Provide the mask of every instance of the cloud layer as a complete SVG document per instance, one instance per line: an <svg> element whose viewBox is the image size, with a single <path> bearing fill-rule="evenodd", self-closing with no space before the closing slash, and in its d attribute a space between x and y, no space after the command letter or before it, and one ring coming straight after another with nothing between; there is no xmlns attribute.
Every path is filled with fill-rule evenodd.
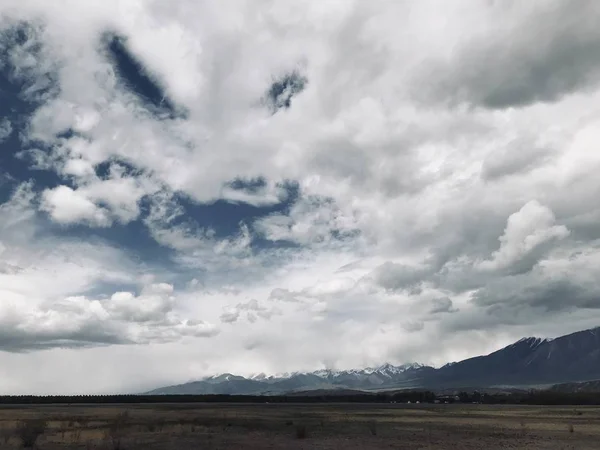
<svg viewBox="0 0 600 450"><path fill-rule="evenodd" d="M472 1L377 2L310 1L295 5L272 2L142 2L131 0L3 1L0 10L0 363L0 379L7 392L88 392L139 391L164 383L183 382L216 372L277 372L413 361L438 364L484 352L529 334L553 336L599 324L600 290L596 275L600 257L599 171L600 167L600 34L594 20L600 12L594 0L535 3ZM44 363L44 380L30 368ZM97 367L98 363L113 368L110 377Z"/></svg>

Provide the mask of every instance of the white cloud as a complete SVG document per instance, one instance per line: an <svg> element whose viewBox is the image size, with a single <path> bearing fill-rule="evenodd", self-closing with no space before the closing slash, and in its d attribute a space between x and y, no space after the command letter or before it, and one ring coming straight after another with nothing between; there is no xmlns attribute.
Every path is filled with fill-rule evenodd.
<svg viewBox="0 0 600 450"><path fill-rule="evenodd" d="M545 249L544 245L566 238L569 234L569 230L563 225L555 225L555 217L552 211L547 207L532 199L517 212L511 215L508 219L504 233L499 239L501 243L500 248L492 254L491 260L481 262L480 267L487 270L505 269L521 261L528 256L535 256L534 264L541 257Z"/></svg>
<svg viewBox="0 0 600 450"><path fill-rule="evenodd" d="M141 267L129 255L105 243L55 237L46 233L36 218L34 196L31 182L19 186L10 200L0 206L0 228L0 295L3 299L0 315L0 349L6 351L26 351L59 347L84 347L112 344L166 342L195 337L211 337L218 333L218 328L206 322L183 316L178 308L173 286L166 283L148 283L153 277L146 267ZM126 290L114 292L107 296L95 296L89 292L101 290L107 292L114 285L139 287L139 294Z"/></svg>
<svg viewBox="0 0 600 450"><path fill-rule="evenodd" d="M79 177L78 183L79 187L73 189L68 186L63 185L45 190L42 194L42 202L41 209L48 212L51 218L55 221L62 224L71 224L84 223L92 226L109 227L115 220L123 223L127 223L138 218L140 213L139 202L144 196L157 190L154 183L147 178L139 177L124 176L121 169L115 165L111 166L110 177L102 180L96 176L93 168L89 163L81 160L72 159L67 161L64 169L65 173Z"/></svg>
<svg viewBox="0 0 600 450"><path fill-rule="evenodd" d="M6 202L0 205L0 224L2 231L6 233L12 231L18 230L22 226L27 226L29 222L35 215L35 211L32 204L36 195L32 190L33 182L26 182L19 185L12 193L10 199Z"/></svg>
<svg viewBox="0 0 600 450"><path fill-rule="evenodd" d="M69 159L65 164L63 171L66 175L70 175L79 178L90 177L95 175L94 169L92 165L89 161L84 160L80 158L76 158L72 159Z"/></svg>
<svg viewBox="0 0 600 450"><path fill-rule="evenodd" d="M111 221L108 212L103 208L98 206L86 197L84 193L63 185L45 191L42 196L42 209L48 212L54 221L64 224L69 224L82 222L91 224L93 226L105 227L110 225Z"/></svg>
<svg viewBox="0 0 600 450"><path fill-rule="evenodd" d="M172 310L175 299L172 295L174 286L164 283L151 286L142 291L141 295L137 298L132 292L118 292L113 294L107 302L107 309L118 317L125 320L137 322L160 321L166 313Z"/></svg>
<svg viewBox="0 0 600 450"><path fill-rule="evenodd" d="M230 187L225 187L220 195L223 199L233 203L246 203L255 206L266 206L278 204L287 198L287 193L284 187L270 183L257 189L250 190L248 189L234 189Z"/></svg>
<svg viewBox="0 0 600 450"><path fill-rule="evenodd" d="M0 310L0 321L2 328L0 335L0 347L6 351L26 351L57 347L86 347L111 344L158 343L180 340L184 337L214 337L219 331L216 326L202 321L180 318L174 310L173 286L166 284L155 284L144 288L138 297L130 292L117 292L107 299L95 299L84 296L73 296L51 301L40 301L36 307L23 299L12 300L9 295Z"/></svg>
<svg viewBox="0 0 600 450"><path fill-rule="evenodd" d="M282 313L280 309L276 307L266 307L262 305L255 299L252 299L243 303L239 303L233 307L229 306L224 309L220 317L221 322L226 323L233 323L237 321L242 313L245 312L247 320L252 323L256 321L257 317L268 321L274 315L281 315Z"/></svg>
<svg viewBox="0 0 600 450"><path fill-rule="evenodd" d="M351 236L359 231L351 211L343 211L333 202L315 198L303 198L294 204L288 214L274 214L257 220L254 225L255 230L265 238L272 241L290 241L305 245L316 245L324 243L329 243L340 238Z"/></svg>

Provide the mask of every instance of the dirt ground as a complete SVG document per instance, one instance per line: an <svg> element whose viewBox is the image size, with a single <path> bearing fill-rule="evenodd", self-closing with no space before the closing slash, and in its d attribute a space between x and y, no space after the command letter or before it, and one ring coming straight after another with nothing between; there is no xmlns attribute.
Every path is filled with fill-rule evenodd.
<svg viewBox="0 0 600 450"><path fill-rule="evenodd" d="M104 449L108 450L153 449L356 449L557 449L600 449L600 407L559 407L479 405L331 404L310 405L290 404L157 404L153 405L66 406L0 406L0 448L22 448L36 431L41 433L34 444L37 449Z"/></svg>

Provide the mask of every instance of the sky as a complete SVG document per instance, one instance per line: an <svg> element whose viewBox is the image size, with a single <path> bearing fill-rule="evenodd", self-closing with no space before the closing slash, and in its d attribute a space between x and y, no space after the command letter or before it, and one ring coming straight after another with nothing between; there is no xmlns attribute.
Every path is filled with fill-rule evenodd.
<svg viewBox="0 0 600 450"><path fill-rule="evenodd" d="M416 362L438 365L493 351L525 336L552 337L600 325L600 27L600 3L593 0L501 1L490 0L414 1L305 0L298 2L263 0L3 0L0 4L0 394L134 393L226 372L241 374L357 368L379 364Z"/></svg>

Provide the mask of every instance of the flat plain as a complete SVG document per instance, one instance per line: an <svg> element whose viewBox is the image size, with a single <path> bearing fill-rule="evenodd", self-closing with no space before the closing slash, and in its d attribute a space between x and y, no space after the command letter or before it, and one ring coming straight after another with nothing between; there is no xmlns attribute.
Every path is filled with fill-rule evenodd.
<svg viewBox="0 0 600 450"><path fill-rule="evenodd" d="M31 433L39 434L33 447L43 450L84 449L126 450L131 449L299 449L552 449L600 449L600 407L444 404L258 404L197 403L193 404L50 405L0 406L0 448L22 448L24 444L31 444Z"/></svg>

